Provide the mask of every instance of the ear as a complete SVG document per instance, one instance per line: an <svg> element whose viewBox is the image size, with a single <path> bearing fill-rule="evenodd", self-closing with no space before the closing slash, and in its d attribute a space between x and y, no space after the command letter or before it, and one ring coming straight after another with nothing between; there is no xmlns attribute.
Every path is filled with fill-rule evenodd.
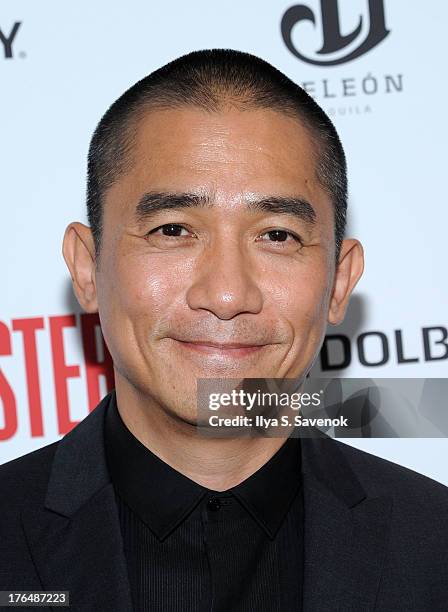
<svg viewBox="0 0 448 612"><path fill-rule="evenodd" d="M364 259L363 248L360 242L354 239L347 239L342 242L339 260L336 268L332 294L331 296L328 317L328 322L333 325L339 325L344 319L350 296L354 288L363 272L364 266Z"/></svg>
<svg viewBox="0 0 448 612"><path fill-rule="evenodd" d="M91 230L88 226L78 222L73 222L67 227L64 235L62 251L64 258L71 275L74 291L79 303L84 310L89 313L98 312L95 270L95 253L93 237Z"/></svg>

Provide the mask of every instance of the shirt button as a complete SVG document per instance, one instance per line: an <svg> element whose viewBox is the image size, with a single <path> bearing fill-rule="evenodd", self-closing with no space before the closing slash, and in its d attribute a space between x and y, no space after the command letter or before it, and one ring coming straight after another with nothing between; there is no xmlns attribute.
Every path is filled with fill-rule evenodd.
<svg viewBox="0 0 448 612"><path fill-rule="evenodd" d="M207 506L208 510L215 512L221 508L221 501L217 498L210 498L207 503Z"/></svg>

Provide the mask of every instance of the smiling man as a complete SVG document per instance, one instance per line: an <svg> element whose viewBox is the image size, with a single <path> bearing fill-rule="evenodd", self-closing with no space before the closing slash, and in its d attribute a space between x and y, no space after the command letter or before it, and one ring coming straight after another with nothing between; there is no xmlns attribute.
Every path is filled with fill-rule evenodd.
<svg viewBox="0 0 448 612"><path fill-rule="evenodd" d="M214 50L193 53L178 59L136 83L113 104L100 121L90 144L88 170L88 226L74 221L65 232L63 251L77 297L85 312L99 312L103 334L113 360L116 387L85 420L60 441L4 465L0 472L1 508L0 589L68 590L73 610L165 611L402 611L445 610L447 595L447 489L427 478L326 437L312 438L251 436L218 438L198 436L197 379L303 378L310 370L322 345L327 325L342 322L351 293L363 271L363 250L358 240L344 238L347 192L345 157L337 133L327 116L303 90L261 59L236 51Z"/></svg>

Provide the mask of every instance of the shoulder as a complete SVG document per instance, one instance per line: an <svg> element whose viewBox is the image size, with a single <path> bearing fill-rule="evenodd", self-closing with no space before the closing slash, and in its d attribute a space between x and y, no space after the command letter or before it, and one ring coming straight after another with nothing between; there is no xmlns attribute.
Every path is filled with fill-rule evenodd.
<svg viewBox="0 0 448 612"><path fill-rule="evenodd" d="M24 505L32 502L37 498L43 502L55 452L60 441L56 441L43 447L0 465L0 510L2 513L7 510L14 512Z"/></svg>
<svg viewBox="0 0 448 612"><path fill-rule="evenodd" d="M389 510L387 516L387 529L388 553L385 560L382 597L386 598L393 592L401 594L396 603L400 606L402 594L406 593L410 602L415 596L416 605L411 609L445 609L446 591L446 569L448 562L448 487L428 477L402 466L341 442L335 441L370 500L381 498L389 500ZM379 608L384 610L385 604L379 600ZM363 502L359 507L362 514ZM369 509L368 503L364 508Z"/></svg>
<svg viewBox="0 0 448 612"><path fill-rule="evenodd" d="M448 530L448 487L437 481L403 466L356 448L340 441L334 440L369 497L387 496L392 498L395 510L419 520L429 516L433 520L440 518Z"/></svg>

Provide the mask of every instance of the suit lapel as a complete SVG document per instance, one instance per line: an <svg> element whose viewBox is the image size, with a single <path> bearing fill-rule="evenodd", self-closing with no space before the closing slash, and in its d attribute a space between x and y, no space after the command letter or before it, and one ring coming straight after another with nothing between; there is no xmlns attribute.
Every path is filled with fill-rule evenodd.
<svg viewBox="0 0 448 612"><path fill-rule="evenodd" d="M368 498L336 442L328 438L302 438L302 451L304 487L304 555L303 612L373 612L374 608L386 550L391 502L390 498Z"/></svg>
<svg viewBox="0 0 448 612"><path fill-rule="evenodd" d="M104 450L104 417L110 397L109 394L83 421L60 441L55 454L44 506L38 509L30 507L22 513L22 523L36 568L45 590L70 590L70 605L77 610L118 610L128 612L132 610L130 590L119 522L113 487L108 474Z"/></svg>

